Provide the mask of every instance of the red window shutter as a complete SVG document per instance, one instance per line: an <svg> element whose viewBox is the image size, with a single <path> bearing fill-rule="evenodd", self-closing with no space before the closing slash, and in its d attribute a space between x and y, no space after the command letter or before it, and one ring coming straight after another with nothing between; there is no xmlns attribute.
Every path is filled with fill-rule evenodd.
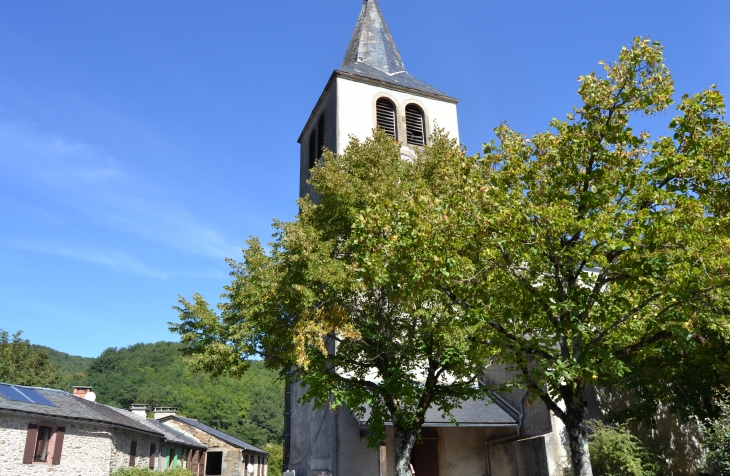
<svg viewBox="0 0 730 476"><path fill-rule="evenodd" d="M55 443L53 451L52 462L53 465L59 465L61 461L62 451L65 434L65 427L57 427L55 435Z"/></svg>
<svg viewBox="0 0 730 476"><path fill-rule="evenodd" d="M136 441L132 441L130 446L129 461L129 465L130 467L134 467L136 463L136 457L137 443Z"/></svg>
<svg viewBox="0 0 730 476"><path fill-rule="evenodd" d="M150 446L149 469L154 469L155 465L156 453L157 447L156 449L156 444L152 443Z"/></svg>
<svg viewBox="0 0 730 476"><path fill-rule="evenodd" d="M38 425L34 424L28 424L28 429L26 439L26 443L23 458L23 464L31 464L33 463L35 448L37 440L38 429Z"/></svg>

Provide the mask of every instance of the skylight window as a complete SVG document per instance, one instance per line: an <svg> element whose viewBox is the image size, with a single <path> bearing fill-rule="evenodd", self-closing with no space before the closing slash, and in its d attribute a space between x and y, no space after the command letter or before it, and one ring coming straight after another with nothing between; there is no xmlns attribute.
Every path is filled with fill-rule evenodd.
<svg viewBox="0 0 730 476"><path fill-rule="evenodd" d="M0 384L0 394L11 401L26 403L30 403L49 406L56 406L51 402L35 390L27 388L12 386L14 385Z"/></svg>

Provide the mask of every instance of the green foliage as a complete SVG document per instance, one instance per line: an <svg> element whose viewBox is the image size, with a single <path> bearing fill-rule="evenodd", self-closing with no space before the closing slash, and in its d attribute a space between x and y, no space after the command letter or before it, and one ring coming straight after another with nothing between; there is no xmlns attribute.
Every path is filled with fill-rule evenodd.
<svg viewBox="0 0 730 476"><path fill-rule="evenodd" d="M50 362L58 368L59 377L53 387L70 392L73 386L80 385L87 385L87 377L86 373L94 358L75 356L47 347L34 344L31 347L35 350L45 351L48 352Z"/></svg>
<svg viewBox="0 0 730 476"><path fill-rule="evenodd" d="M592 420L587 422L590 432L588 437L593 476L656 476L662 474L662 470L658 457L649 450L625 425L607 425L597 420Z"/></svg>
<svg viewBox="0 0 730 476"><path fill-rule="evenodd" d="M480 315L484 324L480 338L501 350L498 357L516 370L516 384L530 389L534 397L540 398L568 427L574 475L589 474L587 442L582 424L587 404L586 388L591 384L631 389L637 397L666 398L680 405L697 406L699 394L729 378L722 361L708 376L704 385L685 395L696 351L710 356L710 341L728 342L730 239L728 220L730 164L730 129L724 119L724 97L713 87L693 96L683 96L677 107L678 115L669 121L669 134L654 138L646 131L635 131L631 126L639 115L659 118L672 102L673 84L660 44L638 37L630 47L621 49L617 63L603 63L603 73L580 77L579 93L584 103L564 120L552 119L549 130L528 138L505 125L496 129L499 142L485 145L485 156L461 173L461 187L453 180L454 194L450 219L474 238L459 254L476 271L472 279L442 283L442 288L454 297L454 303ZM690 356L683 370L664 372L664 365ZM645 395L636 389L649 387L655 392ZM681 381L676 387L666 380L674 377Z"/></svg>
<svg viewBox="0 0 730 476"><path fill-rule="evenodd" d="M224 377L213 378L196 372L181 359L182 344L169 342L159 342L154 344L138 344L123 348L109 348L93 361L87 372L87 383L95 388L99 402L126 409L133 403L146 403L151 409L155 406L170 406L179 408L180 414L195 419L257 446L270 442L281 442L283 437L283 383L274 372L265 369L262 362L251 362L251 373L243 379Z"/></svg>
<svg viewBox="0 0 730 476"><path fill-rule="evenodd" d="M112 472L109 476L156 476L160 475L167 476L192 476L192 472L186 469L179 468L173 469L167 469L161 472L152 470L148 468L128 468L122 467Z"/></svg>
<svg viewBox="0 0 730 476"><path fill-rule="evenodd" d="M282 476L283 460L283 446L280 444L272 443L268 443L260 448L269 453L268 462L268 476Z"/></svg>
<svg viewBox="0 0 730 476"><path fill-rule="evenodd" d="M353 138L343 155L326 154L323 164L312 170L311 182L319 197L316 203L306 198L299 201L300 212L295 223L275 223L276 235L269 254L256 238L249 241L242 263L231 262L233 281L226 289L226 299L218 316L198 294L191 303L181 298L180 324L170 326L188 344L193 364L213 372L239 374L248 370L247 356L262 354L270 367L288 373L308 389L303 400L313 400L318 407L344 405L360 415L369 407L370 445L385 439L385 421L392 421L395 427L398 474L407 474L409 457L429 406L447 412L463 399L482 394L475 384L490 349L470 338L475 316L452 304L450 298L439 289L440 277L466 278L458 264L439 260L437 252L462 236L444 233L448 210L442 207L438 196L443 193L437 172L444 164L469 161L457 144L438 131L413 161L401 160L400 145L380 130L363 143Z"/></svg>
<svg viewBox="0 0 730 476"><path fill-rule="evenodd" d="M730 402L727 397L723 397L717 399L715 403L719 410L719 417L713 420L707 419L704 426L704 447L706 451L704 463L707 474L711 476L730 476Z"/></svg>
<svg viewBox="0 0 730 476"><path fill-rule="evenodd" d="M58 367L52 364L49 358L49 353L45 350L37 350L32 347L29 341L21 338L22 331L17 332L10 337L8 332L0 329L0 382L29 386L52 387L57 383L59 378Z"/></svg>
<svg viewBox="0 0 730 476"><path fill-rule="evenodd" d="M665 137L633 129L637 116L661 117L673 102L673 82L659 43L637 37L612 64L601 62L604 71L579 78L582 104L563 120L553 119L548 130L528 138L504 124L496 129L498 141L484 146L484 156L470 157L438 132L412 162L399 159L399 147L381 133L362 143L355 140L341 157L326 153L324 163L312 170L311 182L321 200L301 200L296 223L275 223L276 235L269 254L257 240L250 240L242 263L231 262L233 278L218 315L198 294L191 303L181 298L180 324L170 326L189 346L192 362L202 369L239 374L248 368L246 357L260 352L270 366L284 371L298 365L294 377L309 385L308 397L321 405L345 403L356 411L372 405L372 442L382 437L382 421L393 420L397 435L416 429L428 405L447 410L468 394L472 376L492 357L515 370L514 385L528 389L558 416L568 429L574 475L590 474L588 441L583 423L590 384L626 388L651 406L662 399L677 407L699 408L709 390L726 382L730 300L730 129L724 120L725 100L714 86L693 96L683 95ZM715 350L724 354L698 387L690 392L693 363L705 362ZM456 379L450 389L434 384L447 373ZM684 362L678 371L664 372L664 365ZM337 353L326 350L337 339Z"/></svg>

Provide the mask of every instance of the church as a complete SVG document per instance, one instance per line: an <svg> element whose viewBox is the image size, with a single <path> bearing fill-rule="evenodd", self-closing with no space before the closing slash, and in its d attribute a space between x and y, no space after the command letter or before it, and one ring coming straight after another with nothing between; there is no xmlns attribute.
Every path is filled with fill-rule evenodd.
<svg viewBox="0 0 730 476"><path fill-rule="evenodd" d="M401 145L400 154L405 159L415 157L416 147L425 146L436 124L458 141L457 100L408 73L376 0L365 0L340 68L333 72L309 117L300 136L300 196L316 197L307 181L310 169L320 160L323 148L342 154L352 135L364 141L376 127L382 129ZM412 465L418 476L473 475L490 476L538 476L561 475L566 462L559 422L542 403L527 405L525 392L515 392L480 401L468 400L451 413L458 425L435 410L429 410L422 434L422 441L413 451ZM395 463L392 426L387 440L377 449L367 447L368 426L364 418L353 415L347 408L314 410L311 404L297 403L305 391L295 382L287 385L286 396L284 466L287 476L393 476ZM497 383L506 379L504 369L491 367L485 371L484 382Z"/></svg>

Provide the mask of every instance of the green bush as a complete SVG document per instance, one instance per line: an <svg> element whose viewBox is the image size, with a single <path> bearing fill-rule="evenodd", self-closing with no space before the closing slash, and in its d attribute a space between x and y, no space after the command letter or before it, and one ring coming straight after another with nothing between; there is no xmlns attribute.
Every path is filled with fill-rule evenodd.
<svg viewBox="0 0 730 476"><path fill-rule="evenodd" d="M268 460L268 476L282 476L283 454L283 449L282 445L273 443L268 443L260 447L265 451L269 453Z"/></svg>
<svg viewBox="0 0 730 476"><path fill-rule="evenodd" d="M587 421L587 426L590 431L588 438L591 463L594 476L657 476L661 474L662 470L658 457L654 454L635 436L629 431L625 425L608 425L596 420Z"/></svg>
<svg viewBox="0 0 730 476"><path fill-rule="evenodd" d="M178 469L168 469L163 472L156 471L146 468L136 468L131 467L127 468L118 468L116 471L112 472L110 476L157 476L161 475L168 476L192 476L192 472L186 469L176 468Z"/></svg>
<svg viewBox="0 0 730 476"><path fill-rule="evenodd" d="M721 416L715 420L706 420L704 428L705 466L706 473L712 476L730 476L730 402L724 398L715 402L721 410Z"/></svg>

